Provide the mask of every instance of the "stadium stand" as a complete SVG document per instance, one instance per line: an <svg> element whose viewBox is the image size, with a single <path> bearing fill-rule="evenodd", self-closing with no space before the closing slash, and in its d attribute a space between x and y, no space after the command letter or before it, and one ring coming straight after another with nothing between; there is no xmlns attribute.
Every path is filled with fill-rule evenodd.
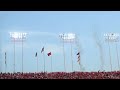
<svg viewBox="0 0 120 90"><path fill-rule="evenodd" d="M115 71L111 72L73 72L69 73L63 72L55 72L49 73L45 72L44 74L44 72L36 73L0 73L0 79L120 79L120 71Z"/></svg>

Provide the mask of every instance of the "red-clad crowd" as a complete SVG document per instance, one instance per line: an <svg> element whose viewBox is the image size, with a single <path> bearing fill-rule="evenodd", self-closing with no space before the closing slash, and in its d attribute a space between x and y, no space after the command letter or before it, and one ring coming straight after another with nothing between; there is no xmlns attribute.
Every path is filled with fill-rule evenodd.
<svg viewBox="0 0 120 90"><path fill-rule="evenodd" d="M65 72L55 72L49 73L45 72L44 74L44 72L36 73L19 73L21 72L15 73L0 73L0 79L120 79L120 71L115 71L113 72L73 72L69 73Z"/></svg>

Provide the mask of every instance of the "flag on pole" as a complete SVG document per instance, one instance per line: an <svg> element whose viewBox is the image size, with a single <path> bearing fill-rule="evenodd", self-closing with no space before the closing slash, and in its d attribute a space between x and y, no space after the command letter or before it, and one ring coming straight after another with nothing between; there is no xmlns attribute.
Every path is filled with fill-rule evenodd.
<svg viewBox="0 0 120 90"><path fill-rule="evenodd" d="M77 53L78 57L78 61L76 62L79 62L80 65L80 52Z"/></svg>
<svg viewBox="0 0 120 90"><path fill-rule="evenodd" d="M44 46L41 51L41 54L44 50Z"/></svg>
<svg viewBox="0 0 120 90"><path fill-rule="evenodd" d="M50 52L46 55L50 56L51 54L51 52Z"/></svg>
<svg viewBox="0 0 120 90"><path fill-rule="evenodd" d="M79 52L76 54L79 55L81 53Z"/></svg>
<svg viewBox="0 0 120 90"><path fill-rule="evenodd" d="M80 59L79 57L77 63L78 61L79 63Z"/></svg>
<svg viewBox="0 0 120 90"><path fill-rule="evenodd" d="M78 61L77 62L81 61L80 60L80 54L78 57Z"/></svg>
<svg viewBox="0 0 120 90"><path fill-rule="evenodd" d="M78 59L80 59L80 55L79 54Z"/></svg>
<svg viewBox="0 0 120 90"><path fill-rule="evenodd" d="M35 57L37 57L37 53L36 51Z"/></svg>

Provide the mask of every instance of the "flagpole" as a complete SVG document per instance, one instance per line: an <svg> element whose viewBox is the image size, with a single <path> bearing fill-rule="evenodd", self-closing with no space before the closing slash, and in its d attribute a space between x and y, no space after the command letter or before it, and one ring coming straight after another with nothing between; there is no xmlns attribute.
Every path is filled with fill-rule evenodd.
<svg viewBox="0 0 120 90"><path fill-rule="evenodd" d="M119 60L118 52L117 45L117 41L116 44L116 50L118 63L118 68L120 71Z"/></svg>
<svg viewBox="0 0 120 90"><path fill-rule="evenodd" d="M5 74L6 72L6 51L5 53Z"/></svg>
<svg viewBox="0 0 120 90"><path fill-rule="evenodd" d="M65 61L65 56L64 45L64 40L63 42L63 49L64 61L64 69L66 73Z"/></svg>
<svg viewBox="0 0 120 90"><path fill-rule="evenodd" d="M52 71L52 55L51 57L51 73Z"/></svg>
<svg viewBox="0 0 120 90"><path fill-rule="evenodd" d="M43 54L44 62L44 74L45 72L45 57L44 52L43 50Z"/></svg>
<svg viewBox="0 0 120 90"><path fill-rule="evenodd" d="M6 64L5 66L5 74L6 72Z"/></svg>
<svg viewBox="0 0 120 90"><path fill-rule="evenodd" d="M79 66L81 72L81 70L80 59L79 57Z"/></svg>
<svg viewBox="0 0 120 90"><path fill-rule="evenodd" d="M111 70L112 72L112 68L111 59L110 47L109 42L108 40L109 49L109 53L110 59Z"/></svg>
<svg viewBox="0 0 120 90"><path fill-rule="evenodd" d="M38 55L37 57L37 73L38 71Z"/></svg>
<svg viewBox="0 0 120 90"><path fill-rule="evenodd" d="M6 72L6 53L5 55L5 74Z"/></svg>
<svg viewBox="0 0 120 90"><path fill-rule="evenodd" d="M81 67L80 62L79 60L79 66L81 72Z"/></svg>
<svg viewBox="0 0 120 90"><path fill-rule="evenodd" d="M6 62L5 64L5 74L6 72Z"/></svg>
<svg viewBox="0 0 120 90"><path fill-rule="evenodd" d="M79 64L79 68L81 71L80 59L80 52L78 52L77 56L78 54L78 61L77 61Z"/></svg>
<svg viewBox="0 0 120 90"><path fill-rule="evenodd" d="M23 72L23 37L22 39L22 74Z"/></svg>
<svg viewBox="0 0 120 90"><path fill-rule="evenodd" d="M15 72L15 37L14 39L14 74Z"/></svg>
<svg viewBox="0 0 120 90"><path fill-rule="evenodd" d="M72 41L71 43L71 55L72 67L72 73L73 71L73 64L72 53Z"/></svg>
<svg viewBox="0 0 120 90"><path fill-rule="evenodd" d="M79 40L76 34L76 38L75 41L76 39L76 44L78 48L79 55L80 55L80 51ZM79 58L78 62L79 60L78 64L79 62L79 67L80 71L81 71L80 58Z"/></svg>

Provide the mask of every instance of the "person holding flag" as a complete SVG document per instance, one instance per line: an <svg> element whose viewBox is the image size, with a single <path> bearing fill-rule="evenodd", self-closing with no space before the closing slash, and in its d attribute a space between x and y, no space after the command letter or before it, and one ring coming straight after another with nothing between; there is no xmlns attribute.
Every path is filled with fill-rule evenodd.
<svg viewBox="0 0 120 90"><path fill-rule="evenodd" d="M52 56L51 52L47 53L48 56L51 56L51 73L52 71L52 58L51 54Z"/></svg>

